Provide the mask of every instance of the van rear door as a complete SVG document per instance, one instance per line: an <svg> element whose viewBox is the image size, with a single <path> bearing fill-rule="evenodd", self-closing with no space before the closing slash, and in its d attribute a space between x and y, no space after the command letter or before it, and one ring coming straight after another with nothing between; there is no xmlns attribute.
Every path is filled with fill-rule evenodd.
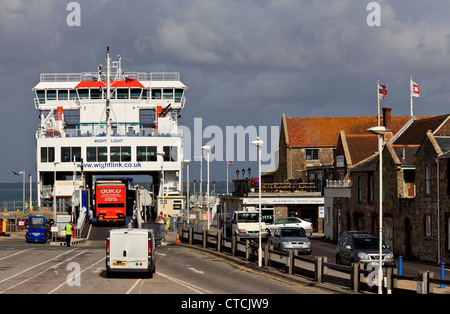
<svg viewBox="0 0 450 314"><path fill-rule="evenodd" d="M150 233L137 229L122 229L110 232L109 243L110 269L113 271L148 271L149 267L149 255L148 257L149 249L149 239L151 242Z"/></svg>

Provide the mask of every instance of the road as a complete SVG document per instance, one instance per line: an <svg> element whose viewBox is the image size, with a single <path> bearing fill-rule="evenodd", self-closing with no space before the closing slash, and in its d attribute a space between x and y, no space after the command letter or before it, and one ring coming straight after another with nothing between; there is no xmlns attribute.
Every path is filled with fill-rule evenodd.
<svg viewBox="0 0 450 314"><path fill-rule="evenodd" d="M319 294L331 292L318 288L271 277L266 274L239 266L205 253L200 253L187 247L176 245L159 246L156 251L156 272L152 278L142 278L137 275L118 275L113 278L106 278L105 261L105 241L89 241L85 244L71 247L26 243L23 238L12 238L0 240L0 294L20 294L24 293L43 294L201 294Z"/></svg>
<svg viewBox="0 0 450 314"><path fill-rule="evenodd" d="M404 275L417 276L420 271L430 271L434 272L434 278L440 278L440 274L441 270L440 266L420 263L408 261L403 261L403 270L402 274ZM311 256L327 256L328 262L332 263L336 262L335 254L336 250L336 244L326 242L316 239L312 239L312 252ZM446 271L446 276L448 276L448 271Z"/></svg>

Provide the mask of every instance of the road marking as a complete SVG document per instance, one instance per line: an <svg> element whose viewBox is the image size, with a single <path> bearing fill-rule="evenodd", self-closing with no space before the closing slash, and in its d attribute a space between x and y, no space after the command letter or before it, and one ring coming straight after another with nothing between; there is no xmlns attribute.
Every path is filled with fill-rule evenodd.
<svg viewBox="0 0 450 314"><path fill-rule="evenodd" d="M4 279L0 281L0 283L2 283L10 279L20 275L32 269L44 264L60 257L71 252L76 249L71 249L73 250L68 251L57 256L48 260L35 265L24 270L14 275Z"/></svg>
<svg viewBox="0 0 450 314"><path fill-rule="evenodd" d="M93 264L82 271L78 274L75 276L80 276L81 274L94 266L100 262L105 260L105 257L102 257L102 258ZM68 283L69 277L67 280L51 291L47 293L50 294L51 294L62 287L63 286Z"/></svg>
<svg viewBox="0 0 450 314"><path fill-rule="evenodd" d="M0 259L1 260L14 256L18 254L20 254L29 250L31 250L34 248L28 248L30 249L26 249L15 253L1 258Z"/></svg>
<svg viewBox="0 0 450 314"><path fill-rule="evenodd" d="M196 273L203 274L205 273L202 271L200 271L192 267L189 267L188 269Z"/></svg>
<svg viewBox="0 0 450 314"><path fill-rule="evenodd" d="M204 294L206 293L211 294L212 292L210 291L194 285L190 283L175 278L164 274L162 273L157 272L155 273L176 283L194 291L200 294Z"/></svg>
<svg viewBox="0 0 450 314"><path fill-rule="evenodd" d="M133 289L139 284L142 279L138 279L135 283L126 293L126 294L130 294Z"/></svg>
<svg viewBox="0 0 450 314"><path fill-rule="evenodd" d="M54 269L56 273L56 268L60 265L67 262L80 255L86 252L87 250L84 251L70 258L69 259L52 266L46 270L35 275L20 282L14 285L9 287L6 289L2 291L0 291L0 294L2 294L6 291L11 289L24 283L40 275L44 272L50 269Z"/></svg>

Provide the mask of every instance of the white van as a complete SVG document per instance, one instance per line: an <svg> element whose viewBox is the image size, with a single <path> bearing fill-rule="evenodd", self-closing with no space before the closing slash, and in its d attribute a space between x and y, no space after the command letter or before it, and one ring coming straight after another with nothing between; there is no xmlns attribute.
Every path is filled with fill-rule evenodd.
<svg viewBox="0 0 450 314"><path fill-rule="evenodd" d="M141 272L146 273L151 279L155 270L155 265L154 252L156 248L153 230L143 229L122 228L120 229L114 229L109 231L106 246L106 264L107 276L111 275L111 273L120 272Z"/></svg>

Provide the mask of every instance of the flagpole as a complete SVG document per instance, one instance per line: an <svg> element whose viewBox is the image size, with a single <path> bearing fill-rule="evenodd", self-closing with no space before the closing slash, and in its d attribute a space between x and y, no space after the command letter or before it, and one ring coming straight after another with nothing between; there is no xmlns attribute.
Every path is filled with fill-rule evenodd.
<svg viewBox="0 0 450 314"><path fill-rule="evenodd" d="M379 84L379 80L377 80L377 95L378 107L377 116L378 126L380 126L380 97L379 90L380 86Z"/></svg>
<svg viewBox="0 0 450 314"><path fill-rule="evenodd" d="M413 114L413 92L412 87L413 89L412 84L412 75L410 78L410 114L412 118Z"/></svg>
<svg viewBox="0 0 450 314"><path fill-rule="evenodd" d="M229 192L229 180L228 171L229 163L227 159L226 164L226 182L227 188L226 186L227 196Z"/></svg>

